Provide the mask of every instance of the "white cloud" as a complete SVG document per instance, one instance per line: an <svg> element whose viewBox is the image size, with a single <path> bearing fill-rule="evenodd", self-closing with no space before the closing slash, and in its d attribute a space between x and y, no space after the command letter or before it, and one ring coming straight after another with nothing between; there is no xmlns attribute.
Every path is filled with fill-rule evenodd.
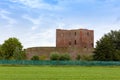
<svg viewBox="0 0 120 80"><path fill-rule="evenodd" d="M32 26L32 28L30 29L35 30L39 28L39 26L38 26Z"/></svg>

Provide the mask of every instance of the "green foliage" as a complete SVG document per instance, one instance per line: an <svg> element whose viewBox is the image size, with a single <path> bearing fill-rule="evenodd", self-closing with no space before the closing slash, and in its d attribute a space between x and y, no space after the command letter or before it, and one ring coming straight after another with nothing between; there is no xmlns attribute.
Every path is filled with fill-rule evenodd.
<svg viewBox="0 0 120 80"><path fill-rule="evenodd" d="M3 52L0 44L0 59L4 58L3 57Z"/></svg>
<svg viewBox="0 0 120 80"><path fill-rule="evenodd" d="M38 57L40 58L38 59L42 60L46 60L47 57L44 55Z"/></svg>
<svg viewBox="0 0 120 80"><path fill-rule="evenodd" d="M120 53L119 54L120 46L120 30L118 31L111 31L110 33L106 34L98 41L97 41L96 45L97 43L97 45L94 52L94 56L93 56L95 60L106 61L116 61L120 60L120 55L119 57Z"/></svg>
<svg viewBox="0 0 120 80"><path fill-rule="evenodd" d="M69 54L67 53L63 54L61 54L59 60L70 60L71 58Z"/></svg>
<svg viewBox="0 0 120 80"><path fill-rule="evenodd" d="M9 39L4 41L4 42L1 46L0 53L3 55L1 55L3 59L12 59L16 58L17 56L18 54L20 56L19 52L20 54L22 51L23 46L22 45L17 38L9 38ZM18 51L18 52L17 53L17 51ZM16 56L16 57L15 57L15 56Z"/></svg>
<svg viewBox="0 0 120 80"><path fill-rule="evenodd" d="M36 55L32 57L31 60L39 60L39 56L36 56Z"/></svg>
<svg viewBox="0 0 120 80"><path fill-rule="evenodd" d="M53 52L50 56L50 60L70 60L71 59L70 55L66 53L62 54L60 54L57 52Z"/></svg>
<svg viewBox="0 0 120 80"><path fill-rule="evenodd" d="M81 58L80 54L77 54L76 59L76 60L80 60Z"/></svg>
<svg viewBox="0 0 120 80"><path fill-rule="evenodd" d="M25 59L25 51L21 51L17 46L13 53L13 59L17 60L21 60Z"/></svg>
<svg viewBox="0 0 120 80"><path fill-rule="evenodd" d="M86 61L92 61L93 60L93 56L91 55L82 55L81 58L81 60Z"/></svg>
<svg viewBox="0 0 120 80"><path fill-rule="evenodd" d="M51 52L50 59L51 60L59 60L60 56L61 55L57 52L53 52L52 54Z"/></svg>
<svg viewBox="0 0 120 80"><path fill-rule="evenodd" d="M83 55L77 54L76 59L77 60L88 61L92 61L93 59L93 55Z"/></svg>
<svg viewBox="0 0 120 80"><path fill-rule="evenodd" d="M114 61L120 61L120 50L116 50L115 54L114 55L115 58Z"/></svg>

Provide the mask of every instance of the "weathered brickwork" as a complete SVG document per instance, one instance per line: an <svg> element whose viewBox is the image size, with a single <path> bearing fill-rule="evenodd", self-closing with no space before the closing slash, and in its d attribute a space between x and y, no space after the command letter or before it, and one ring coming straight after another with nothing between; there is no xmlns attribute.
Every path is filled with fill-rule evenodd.
<svg viewBox="0 0 120 80"><path fill-rule="evenodd" d="M72 59L75 59L78 53L79 54L88 55L92 53L94 49L94 32L93 30L83 29L69 30L65 30L57 29L56 32L56 47L35 47L26 49L27 59L31 59L32 56L37 55L41 57L43 57L48 60L49 60L50 54L53 52L59 52L61 54L65 53L69 53L71 55Z"/></svg>
<svg viewBox="0 0 120 80"><path fill-rule="evenodd" d="M94 42L94 31L92 30L84 29L70 30L65 30L57 29L56 32L56 47L74 47L85 48L89 48L87 49L92 48L93 48Z"/></svg>
<svg viewBox="0 0 120 80"><path fill-rule="evenodd" d="M91 55L91 54L93 50L93 48L89 49L85 49L72 47L34 47L26 49L27 59L31 59L32 57L32 56L36 55L41 57L45 57L46 60L49 60L50 56L51 53L56 52L61 53L59 54L69 53L72 59L75 59L77 55L77 54L86 55Z"/></svg>

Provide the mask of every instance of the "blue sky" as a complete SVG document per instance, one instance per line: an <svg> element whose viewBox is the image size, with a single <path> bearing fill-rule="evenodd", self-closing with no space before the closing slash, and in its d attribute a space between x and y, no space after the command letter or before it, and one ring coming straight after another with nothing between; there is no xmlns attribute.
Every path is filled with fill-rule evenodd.
<svg viewBox="0 0 120 80"><path fill-rule="evenodd" d="M56 38L56 29L60 28L61 29L74 29L85 28L90 29L95 31L95 35L94 33L95 38L95 42L101 38L104 34L109 32L111 30L116 30L120 29L120 0L0 0L0 44L1 44L7 39L10 37L17 37L22 43L24 47L24 48L40 46L55 46L56 42L54 41L56 41L55 36Z"/></svg>

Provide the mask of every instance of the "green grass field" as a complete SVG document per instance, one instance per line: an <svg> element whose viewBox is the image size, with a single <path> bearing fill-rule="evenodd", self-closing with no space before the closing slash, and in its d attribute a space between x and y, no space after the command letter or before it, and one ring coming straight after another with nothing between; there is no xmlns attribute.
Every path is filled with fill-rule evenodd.
<svg viewBox="0 0 120 80"><path fill-rule="evenodd" d="M119 66L109 67L101 67L95 66L97 67L93 66L92 67L78 66L16 66L18 67L10 66L0 66L0 80L120 80L120 68Z"/></svg>

